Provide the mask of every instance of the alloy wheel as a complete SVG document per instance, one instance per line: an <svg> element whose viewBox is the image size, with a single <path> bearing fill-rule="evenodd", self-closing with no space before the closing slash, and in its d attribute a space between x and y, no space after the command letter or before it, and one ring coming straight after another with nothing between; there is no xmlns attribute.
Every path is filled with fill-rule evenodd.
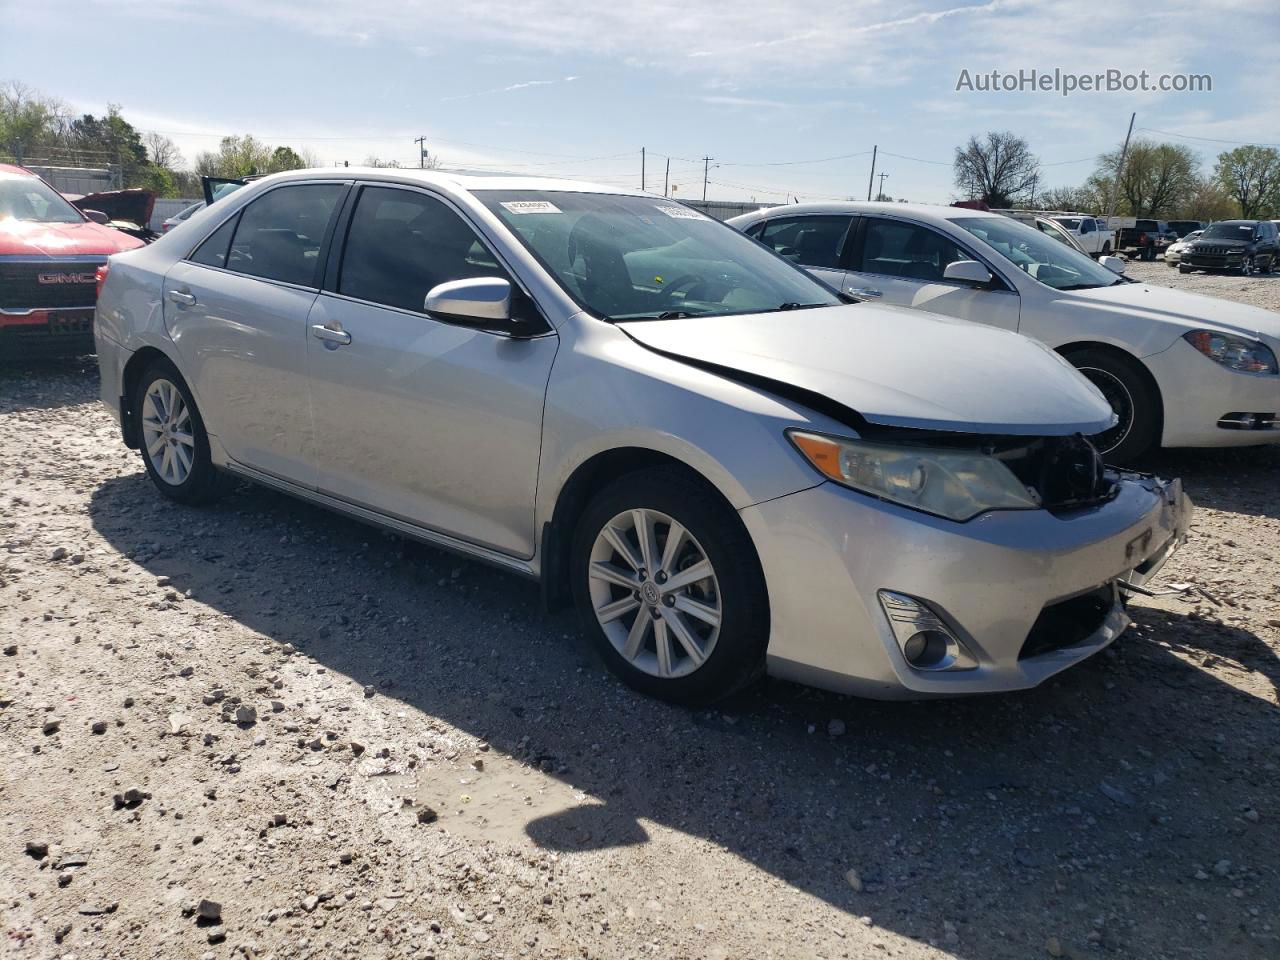
<svg viewBox="0 0 1280 960"><path fill-rule="evenodd" d="M670 516L655 510L638 508L618 514L598 532L589 557L589 592L596 619L612 646L631 665L647 674L668 680L693 673L708 660L719 637L723 611L717 576L705 550L686 528Z"/></svg>
<svg viewBox="0 0 1280 960"><path fill-rule="evenodd" d="M141 421L144 444L149 461L158 476L168 485L179 486L190 476L195 456L195 438L192 430L191 411L177 386L167 379L158 378L150 384L144 397Z"/></svg>
<svg viewBox="0 0 1280 960"><path fill-rule="evenodd" d="M1243 258L1241 266L1241 274L1244 276L1249 276L1253 274L1254 270L1254 260L1252 256L1248 256Z"/></svg>
<svg viewBox="0 0 1280 960"><path fill-rule="evenodd" d="M1119 447L1128 437L1133 427L1134 419L1134 400L1128 388L1121 379L1110 372L1093 367L1081 367L1077 369L1100 390L1118 418L1117 425L1090 438L1099 453L1104 456Z"/></svg>

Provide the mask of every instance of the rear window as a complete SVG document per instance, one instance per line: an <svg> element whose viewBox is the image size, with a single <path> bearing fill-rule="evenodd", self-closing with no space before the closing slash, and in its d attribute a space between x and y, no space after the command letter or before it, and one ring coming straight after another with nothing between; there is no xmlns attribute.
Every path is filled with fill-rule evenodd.
<svg viewBox="0 0 1280 960"><path fill-rule="evenodd" d="M327 227L346 188L341 184L294 184L273 189L250 202L241 214L226 262L227 268L247 275L305 286L316 286L319 253Z"/></svg>

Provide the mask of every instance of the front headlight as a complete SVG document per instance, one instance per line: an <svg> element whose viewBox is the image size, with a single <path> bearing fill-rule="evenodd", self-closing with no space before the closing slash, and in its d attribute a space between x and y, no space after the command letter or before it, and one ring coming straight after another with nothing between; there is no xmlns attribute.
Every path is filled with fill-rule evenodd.
<svg viewBox="0 0 1280 960"><path fill-rule="evenodd" d="M805 458L823 475L840 484L889 501L962 523L989 510L1022 510L1039 509L1039 499L998 459L978 452L940 448L889 445L791 430L787 435Z"/></svg>
<svg viewBox="0 0 1280 960"><path fill-rule="evenodd" d="M1199 330L1185 333L1183 338L1204 355L1229 368L1243 372L1276 374L1278 369L1276 357L1269 347L1258 341L1210 331Z"/></svg>

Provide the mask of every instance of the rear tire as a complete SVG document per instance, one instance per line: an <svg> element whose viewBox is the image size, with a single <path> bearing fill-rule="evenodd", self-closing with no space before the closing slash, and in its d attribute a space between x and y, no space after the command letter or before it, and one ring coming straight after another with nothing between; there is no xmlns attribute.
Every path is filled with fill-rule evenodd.
<svg viewBox="0 0 1280 960"><path fill-rule="evenodd" d="M133 399L141 455L147 472L155 486L164 496L181 503L192 505L211 502L226 493L231 485L231 479L213 466L207 432L188 386L175 366L166 359L157 359L148 366L140 378Z"/></svg>
<svg viewBox="0 0 1280 960"><path fill-rule="evenodd" d="M1178 268L1180 273L1187 274L1193 272L1193 268L1185 264L1179 263Z"/></svg>
<svg viewBox="0 0 1280 960"><path fill-rule="evenodd" d="M1117 464L1130 463L1148 452L1158 443L1161 418L1160 400L1135 360L1127 360L1109 351L1095 348L1086 348L1067 354L1067 360L1100 389L1119 418L1117 425L1109 430L1090 438L1106 462Z"/></svg>
<svg viewBox="0 0 1280 960"><path fill-rule="evenodd" d="M770 625L767 589L754 546L742 522L709 485L679 467L655 467L624 476L601 490L590 502L577 525L571 546L570 575L573 594L583 627L611 671L630 686L646 694L680 704L699 705L717 701L747 686L762 673ZM700 579L688 580L689 571L706 572ZM650 546L642 547L641 529Z"/></svg>

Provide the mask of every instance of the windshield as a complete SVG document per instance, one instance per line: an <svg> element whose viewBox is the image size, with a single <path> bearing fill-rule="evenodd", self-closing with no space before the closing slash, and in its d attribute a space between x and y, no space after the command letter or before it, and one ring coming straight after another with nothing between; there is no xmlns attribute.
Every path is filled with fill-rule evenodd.
<svg viewBox="0 0 1280 960"><path fill-rule="evenodd" d="M1060 218L1053 218L1065 228L1074 231L1079 230L1081 225L1081 220L1077 218Z"/></svg>
<svg viewBox="0 0 1280 960"><path fill-rule="evenodd" d="M958 218L952 222L983 242L996 254L1040 282L1058 290L1070 290L1106 286L1121 282L1121 278L1086 255L1038 230L1004 217L986 218Z"/></svg>
<svg viewBox="0 0 1280 960"><path fill-rule="evenodd" d="M1254 228L1253 223L1243 223L1221 222L1210 225L1202 233L1202 239L1235 240L1247 241L1253 238Z"/></svg>
<svg viewBox="0 0 1280 960"><path fill-rule="evenodd" d="M85 218L68 201L37 177L20 176L0 179L0 220L11 219L51 223L83 223Z"/></svg>
<svg viewBox="0 0 1280 960"><path fill-rule="evenodd" d="M577 303L598 316L609 319L666 318L754 313L842 303L832 290L737 231L681 204L655 197L551 191L476 191L476 195L515 235Z"/></svg>

